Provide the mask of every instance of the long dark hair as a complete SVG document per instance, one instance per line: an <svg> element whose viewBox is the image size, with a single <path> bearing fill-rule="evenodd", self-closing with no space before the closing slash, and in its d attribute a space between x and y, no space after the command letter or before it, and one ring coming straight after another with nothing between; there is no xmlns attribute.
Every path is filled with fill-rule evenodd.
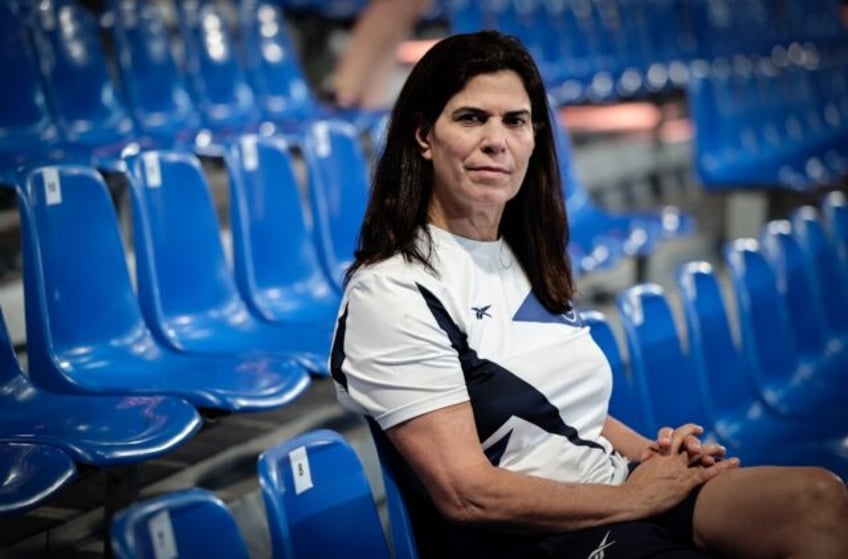
<svg viewBox="0 0 848 559"><path fill-rule="evenodd" d="M383 152L376 165L371 194L360 234L354 262L347 272L346 280L360 267L379 262L401 253L408 261L417 261L430 268L430 242L421 247L418 241L419 231L426 230L433 178L432 163L421 156L414 136L421 119L432 126L450 98L463 89L469 80L478 75L511 70L519 75L530 99L536 139L524 181L517 195L507 203L500 224L500 235L511 248L525 272L538 299L550 312L561 313L569 309L574 290L571 268L565 249L568 241L568 228L552 127L551 115L544 86L537 68L528 52L517 39L492 31L454 35L439 42L426 53L412 70L399 95L390 116Z"/></svg>

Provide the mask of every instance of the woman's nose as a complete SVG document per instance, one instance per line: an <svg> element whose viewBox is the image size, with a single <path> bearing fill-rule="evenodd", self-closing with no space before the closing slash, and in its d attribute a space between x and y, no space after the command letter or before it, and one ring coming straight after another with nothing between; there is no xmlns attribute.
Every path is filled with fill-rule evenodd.
<svg viewBox="0 0 848 559"><path fill-rule="evenodd" d="M506 134L502 123L494 119L490 119L483 128L481 142L481 147L485 153L496 153L505 151L506 147Z"/></svg>

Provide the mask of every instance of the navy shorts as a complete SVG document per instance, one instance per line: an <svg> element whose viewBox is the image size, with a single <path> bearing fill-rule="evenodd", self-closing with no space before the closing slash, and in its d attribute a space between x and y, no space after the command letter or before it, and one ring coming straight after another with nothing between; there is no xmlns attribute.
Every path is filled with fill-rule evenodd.
<svg viewBox="0 0 848 559"><path fill-rule="evenodd" d="M695 548L693 536L693 518L695 504L700 487L694 490L680 503L668 511L655 517L606 525L544 537L535 544L527 559L697 559L704 559L712 556Z"/></svg>

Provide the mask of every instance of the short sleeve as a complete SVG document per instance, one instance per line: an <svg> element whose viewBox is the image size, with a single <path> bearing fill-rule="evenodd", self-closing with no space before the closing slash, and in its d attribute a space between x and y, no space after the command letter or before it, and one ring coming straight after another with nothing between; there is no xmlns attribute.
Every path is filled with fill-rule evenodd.
<svg viewBox="0 0 848 559"><path fill-rule="evenodd" d="M432 411L469 400L458 355L445 333L436 322L415 280L393 277L387 274L368 272L354 278L348 287L341 320L336 333L335 347L341 349L342 355L334 357L340 364L342 376L337 386L340 402L350 408L370 416L384 429Z"/></svg>

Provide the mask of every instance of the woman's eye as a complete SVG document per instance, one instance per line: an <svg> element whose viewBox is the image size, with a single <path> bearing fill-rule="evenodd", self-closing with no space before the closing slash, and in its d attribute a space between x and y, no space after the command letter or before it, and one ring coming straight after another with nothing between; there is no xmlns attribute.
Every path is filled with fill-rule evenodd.
<svg viewBox="0 0 848 559"><path fill-rule="evenodd" d="M459 115L457 119L461 122L466 123L480 123L484 121L483 117L481 115L473 113L466 113Z"/></svg>
<svg viewBox="0 0 848 559"><path fill-rule="evenodd" d="M513 127L520 127L524 126L527 122L526 118L516 116L518 117L508 117L504 119L504 123L508 126Z"/></svg>

